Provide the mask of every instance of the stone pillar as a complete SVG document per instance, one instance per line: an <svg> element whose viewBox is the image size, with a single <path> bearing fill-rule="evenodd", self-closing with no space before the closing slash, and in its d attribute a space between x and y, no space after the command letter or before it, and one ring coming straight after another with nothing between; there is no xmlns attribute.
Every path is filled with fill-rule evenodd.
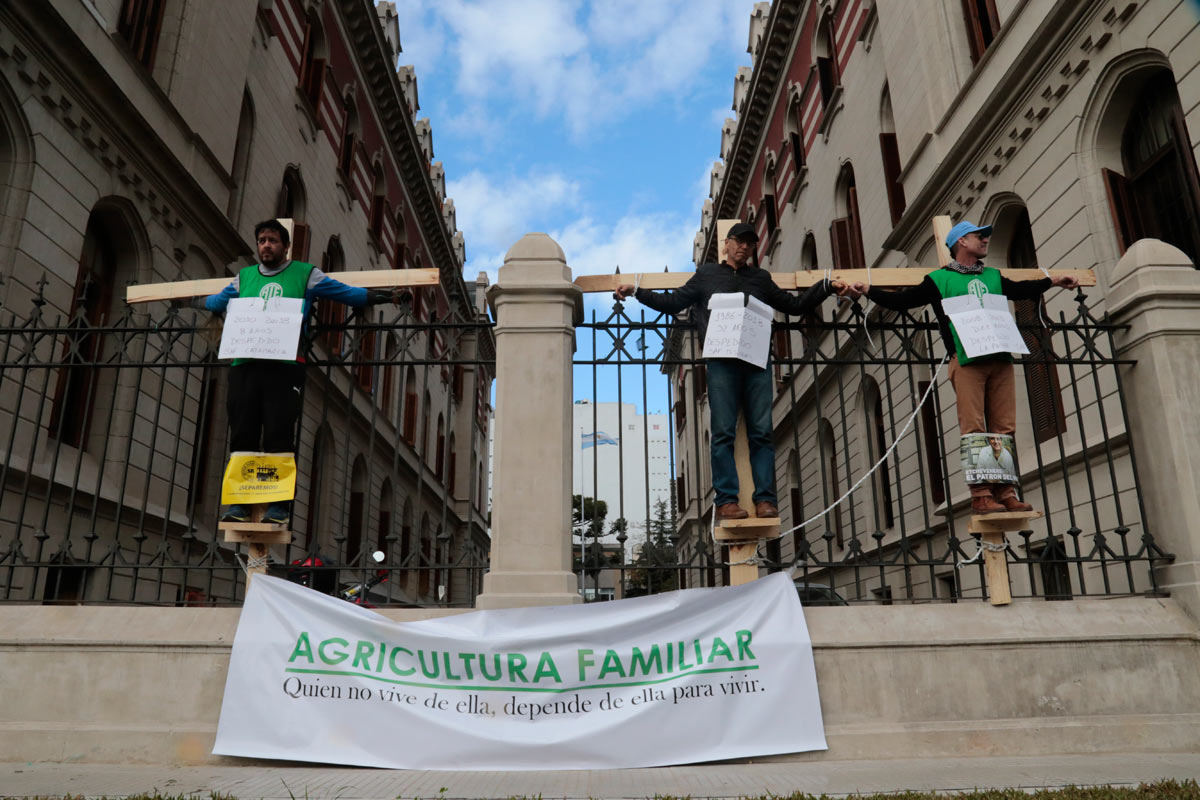
<svg viewBox="0 0 1200 800"><path fill-rule="evenodd" d="M477 609L572 604L582 602L571 566L572 436L572 363L575 324L582 320L582 293L574 284L561 247L544 233L528 233L508 251L496 285L488 290L496 315L496 397L492 494L491 561Z"/></svg>
<svg viewBox="0 0 1200 800"><path fill-rule="evenodd" d="M1115 335L1120 358L1137 360L1133 366L1123 368L1122 379L1128 404L1130 432L1150 531L1162 550L1176 554L1175 562L1156 571L1158 582L1194 617L1200 620L1200 275L1183 252L1158 240L1145 238L1132 245L1117 264L1109 280L1108 307L1114 321L1130 328Z"/></svg>

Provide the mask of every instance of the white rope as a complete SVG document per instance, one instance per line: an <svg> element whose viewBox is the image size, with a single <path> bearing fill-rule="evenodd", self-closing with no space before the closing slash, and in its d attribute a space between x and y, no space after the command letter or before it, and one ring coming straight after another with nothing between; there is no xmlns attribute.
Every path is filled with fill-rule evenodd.
<svg viewBox="0 0 1200 800"><path fill-rule="evenodd" d="M643 273L635 273L634 292L635 296L640 286L640 281Z"/></svg>
<svg viewBox="0 0 1200 800"><path fill-rule="evenodd" d="M270 555L269 551L260 557L248 558L239 553L235 553L235 556L241 565L245 573L249 575L251 570L269 566Z"/></svg>
<svg viewBox="0 0 1200 800"><path fill-rule="evenodd" d="M818 520L826 515L845 500L867 480L888 458L906 434L932 391L937 385L938 377L951 355L947 354L939 365L924 394L907 420L892 444L876 463L848 490L828 507L796 526L781 533L780 536L785 536Z"/></svg>
<svg viewBox="0 0 1200 800"><path fill-rule="evenodd" d="M956 569L961 568L977 561L985 551L990 552L1005 552L1008 548L1007 542L996 544L982 541L982 536L978 542L978 548L975 554L969 559L958 561L955 565Z"/></svg>

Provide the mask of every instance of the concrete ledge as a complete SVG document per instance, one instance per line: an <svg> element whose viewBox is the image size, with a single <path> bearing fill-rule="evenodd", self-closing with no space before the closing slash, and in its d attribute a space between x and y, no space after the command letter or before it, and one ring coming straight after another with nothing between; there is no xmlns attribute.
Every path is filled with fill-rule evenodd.
<svg viewBox="0 0 1200 800"><path fill-rule="evenodd" d="M1170 599L1131 598L1048 603L1025 602L998 609L979 603L910 606L817 608L806 613L812 640L830 751L758 760L846 760L888 758L1039 755L1047 753L1198 752L1200 744L1200 630ZM0 709L0 749L11 761L152 764L245 764L244 760L213 757L211 752L238 609L0 606L0 674L28 688L9 695ZM426 619L462 612L399 610L386 614L396 620Z"/></svg>

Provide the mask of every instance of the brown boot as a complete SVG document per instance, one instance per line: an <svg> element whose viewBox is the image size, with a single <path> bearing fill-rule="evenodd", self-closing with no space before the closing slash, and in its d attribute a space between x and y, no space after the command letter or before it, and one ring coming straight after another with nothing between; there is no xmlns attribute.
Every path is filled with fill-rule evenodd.
<svg viewBox="0 0 1200 800"><path fill-rule="evenodd" d="M759 518L777 518L779 514L776 504L766 501L761 501L755 504L755 516Z"/></svg>
<svg viewBox="0 0 1200 800"><path fill-rule="evenodd" d="M1015 487L1006 485L1001 485L994 488L993 493L997 502L1003 505L1006 511L1013 512L1028 512L1033 510L1033 506L1020 500L1017 496Z"/></svg>
<svg viewBox="0 0 1200 800"><path fill-rule="evenodd" d="M719 520L726 520L745 519L749 517L749 513L735 503L726 503L717 507L716 512L716 518Z"/></svg>
<svg viewBox="0 0 1200 800"><path fill-rule="evenodd" d="M983 485L969 486L972 499L971 507L972 513L979 514L985 514L1002 512L1007 509L992 497L991 485Z"/></svg>

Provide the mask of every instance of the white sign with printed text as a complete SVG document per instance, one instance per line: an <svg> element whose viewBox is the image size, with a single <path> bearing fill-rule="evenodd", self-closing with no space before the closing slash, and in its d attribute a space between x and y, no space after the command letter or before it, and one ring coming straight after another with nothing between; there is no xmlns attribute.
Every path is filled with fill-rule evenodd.
<svg viewBox="0 0 1200 800"><path fill-rule="evenodd" d="M710 314L703 349L703 358L736 358L762 368L766 366L769 354L772 313L770 307L753 297L747 298L742 292L711 295L709 303Z"/></svg>
<svg viewBox="0 0 1200 800"><path fill-rule="evenodd" d="M303 317L303 300L298 298L274 297L266 300L258 297L232 298L228 304L218 357L224 359L244 358L292 361L296 360Z"/></svg>
<svg viewBox="0 0 1200 800"><path fill-rule="evenodd" d="M812 648L796 589L786 573L776 573L742 586L688 590L593 604L478 611L406 623L281 579L258 575L250 583L234 640L213 754L388 768L435 770L570 770L649 767L826 749Z"/></svg>
<svg viewBox="0 0 1200 800"><path fill-rule="evenodd" d="M966 295L943 299L942 307L952 324L967 357L973 358L1000 353L1029 354L1028 349L1008 305L1008 299L1002 294L990 294L977 295Z"/></svg>

